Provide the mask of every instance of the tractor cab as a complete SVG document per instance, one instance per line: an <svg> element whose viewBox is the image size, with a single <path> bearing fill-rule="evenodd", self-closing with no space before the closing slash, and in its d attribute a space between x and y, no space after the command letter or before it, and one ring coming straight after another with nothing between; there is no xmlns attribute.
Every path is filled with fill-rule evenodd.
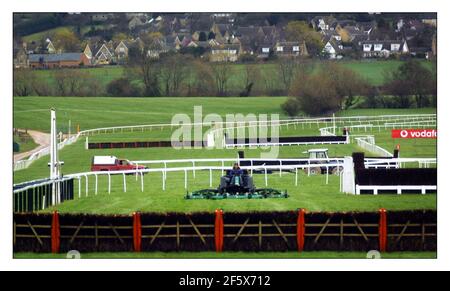
<svg viewBox="0 0 450 291"><path fill-rule="evenodd" d="M312 159L328 159L328 149L311 149L302 153L307 154L308 154L309 158Z"/></svg>

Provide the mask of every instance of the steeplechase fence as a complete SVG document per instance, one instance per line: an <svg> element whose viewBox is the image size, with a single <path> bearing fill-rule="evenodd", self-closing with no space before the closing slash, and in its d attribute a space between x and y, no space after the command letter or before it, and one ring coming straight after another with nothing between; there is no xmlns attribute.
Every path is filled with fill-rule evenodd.
<svg viewBox="0 0 450 291"><path fill-rule="evenodd" d="M182 141L178 142L166 141L137 141L135 142L103 142L93 143L89 142L86 149L103 149L126 148L142 148L165 147L187 147L191 148L193 147L197 148L202 147L207 147L207 141Z"/></svg>
<svg viewBox="0 0 450 291"><path fill-rule="evenodd" d="M270 146L289 146L296 145L335 144L348 144L349 140L347 136L298 136L296 137L279 137L275 139L261 139L241 138L243 139L235 138L232 139L228 138L225 139L225 147L230 148L234 147L238 147L263 146L261 147Z"/></svg>
<svg viewBox="0 0 450 291"><path fill-rule="evenodd" d="M13 238L15 252L65 252L76 249L80 252L125 251L218 251L316 251L320 250L339 251L366 251L370 250L389 251L435 251L437 240L437 218L436 211L388 211L381 209L377 212L359 212L337 213L307 212L302 209L296 211L272 212L251 212L243 213L218 210L213 213L134 213L130 215L100 215L48 213L42 214L14 214Z"/></svg>

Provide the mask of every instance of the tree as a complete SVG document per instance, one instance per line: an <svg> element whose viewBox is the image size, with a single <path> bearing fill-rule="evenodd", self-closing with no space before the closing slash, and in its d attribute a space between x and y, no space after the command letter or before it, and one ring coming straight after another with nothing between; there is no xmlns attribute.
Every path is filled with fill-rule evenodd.
<svg viewBox="0 0 450 291"><path fill-rule="evenodd" d="M430 70L424 67L421 63L416 60L410 60L400 66L399 66L397 70L391 72L387 72L385 76L385 82L384 89L387 94L391 94L398 97L400 102L400 106L403 107L410 106L409 96L413 96L417 107L420 108L428 105L430 101L428 97L436 95L436 75Z"/></svg>
<svg viewBox="0 0 450 291"><path fill-rule="evenodd" d="M286 36L289 41L299 41L304 40L306 44L309 54L314 55L318 55L322 50L324 45L322 41L322 37L320 33L316 31L308 25L308 23L304 21L292 21L287 24L286 31Z"/></svg>
<svg viewBox="0 0 450 291"><path fill-rule="evenodd" d="M13 92L14 96L30 96L33 90L31 83L31 80L34 79L34 74L32 71L28 70L19 69L15 69L14 71L13 78Z"/></svg>
<svg viewBox="0 0 450 291"><path fill-rule="evenodd" d="M128 35L122 32L120 32L118 33L113 35L112 40L116 42L124 41L128 39L129 39Z"/></svg>
<svg viewBox="0 0 450 291"><path fill-rule="evenodd" d="M165 96L179 96L182 85L185 80L187 73L187 69L189 60L187 56L183 57L182 55L176 54L171 54L164 56L160 59L160 63L162 67L161 74L161 79L164 85L165 92Z"/></svg>
<svg viewBox="0 0 450 291"><path fill-rule="evenodd" d="M210 64L200 60L193 60L190 64L187 70L186 80L186 88L187 86L186 94L189 96L212 96L216 93L215 90L215 82Z"/></svg>
<svg viewBox="0 0 450 291"><path fill-rule="evenodd" d="M283 94L289 94L293 81L301 75L309 74L313 71L315 64L311 61L299 58L285 58L287 57L278 59L277 69L277 73L279 80L280 84L282 84L284 90Z"/></svg>
<svg viewBox="0 0 450 291"><path fill-rule="evenodd" d="M217 96L226 96L227 94L227 86L229 79L232 74L232 69L231 65L227 62L219 62L212 64L212 66L211 66L214 79L216 87Z"/></svg>
<svg viewBox="0 0 450 291"><path fill-rule="evenodd" d="M300 110L308 114L313 115L327 114L342 109L348 108L357 103L358 99L355 96L366 95L370 87L366 81L354 72L335 63L331 63L320 67L322 68L312 75L312 70L304 71L296 76L293 82L290 92L290 98L281 108L290 115L297 114Z"/></svg>
<svg viewBox="0 0 450 291"><path fill-rule="evenodd" d="M53 75L55 82L55 93L59 96L91 96L96 93L95 97L99 93L98 82L95 81L90 73L86 71L63 69L53 71Z"/></svg>
<svg viewBox="0 0 450 291"><path fill-rule="evenodd" d="M278 62L277 66L278 72L278 76L280 79L281 84L283 84L284 90L286 95L288 93L291 87L291 84L297 73L297 65L294 59L295 58L281 58Z"/></svg>
<svg viewBox="0 0 450 291"><path fill-rule="evenodd" d="M139 89L134 85L132 83L128 78L122 77L121 78L111 81L107 86L107 91L108 95L116 97L124 97L135 96L139 96Z"/></svg>
<svg viewBox="0 0 450 291"><path fill-rule="evenodd" d="M66 28L61 28L56 31L51 38L54 45L56 49L61 49L62 51L69 52L76 52L80 51L81 47L80 46L80 41L76 34L72 29Z"/></svg>
<svg viewBox="0 0 450 291"><path fill-rule="evenodd" d="M323 68L323 72L333 81L333 85L336 89L337 97L340 101L341 107L343 109L347 109L359 102L361 96L367 95L370 86L367 80L363 79L362 77L352 70L344 67L336 63L329 63Z"/></svg>
<svg viewBox="0 0 450 291"><path fill-rule="evenodd" d="M256 82L258 82L261 78L261 74L260 70L258 66L253 64L247 64L246 66L245 64L243 83L244 87L243 91L239 92L241 97L246 97L250 96L251 91Z"/></svg>
<svg viewBox="0 0 450 291"><path fill-rule="evenodd" d="M287 101L289 102L282 107L287 113L296 111L297 110L301 110L307 114L315 116L316 115L328 114L336 111L340 109L340 101L332 79L327 77L322 74L315 74L304 77L302 76L300 81L295 83L291 91L292 98L296 100Z"/></svg>

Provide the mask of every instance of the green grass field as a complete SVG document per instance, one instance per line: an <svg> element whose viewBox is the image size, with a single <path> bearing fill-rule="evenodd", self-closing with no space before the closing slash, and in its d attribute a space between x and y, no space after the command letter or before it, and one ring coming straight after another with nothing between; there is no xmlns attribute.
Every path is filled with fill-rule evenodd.
<svg viewBox="0 0 450 291"><path fill-rule="evenodd" d="M140 181L133 176L127 176L127 193L123 192L122 176L112 176L112 184L111 195L107 191L107 180L106 176L98 178L98 194L94 193L94 177L89 178L89 194L85 194L85 182L83 178L81 198L78 198L78 184L75 183L76 199L46 210L50 211L57 209L62 212L111 213L120 213L127 214L137 210L162 212L169 211L212 211L217 208L222 208L226 211L291 210L303 207L312 211L373 211L383 207L393 210L408 209L436 209L436 195L366 195L356 196L339 193L339 178L331 175L327 185L325 175L307 177L302 171L299 176L299 185L295 186L295 175L291 173L283 173L280 178L278 173L270 174L268 181L270 187L288 191L291 196L287 199L239 200L209 201L188 201L184 199L185 192L209 187L209 172L196 171L195 179L193 173L188 173L188 189L184 189L184 173L169 173L167 179L167 189L163 192L161 175L155 173L144 175L144 192L140 188ZM228 113L281 113L280 104L286 99L282 97L240 98L90 98L22 97L14 99L14 126L48 131L49 123L49 107L57 108L58 126L62 131L70 118L74 128L77 123L82 129L109 126L144 124L170 122L173 113L184 113L193 116L193 105L203 105L203 114L214 113L224 116ZM60 159L64 161L63 173L67 174L89 171L91 159L94 155L114 155L132 160L153 160L191 158L236 158L237 149L220 149L208 150L204 149L178 150L170 148L91 150L84 150L84 137L76 143L66 147L60 153ZM128 133L102 134L89 137L90 141L169 140L172 130L168 129L158 130ZM436 155L436 140L420 140L412 141L400 141L403 157L432 157ZM14 172L14 183L40 178L48 176L48 157L36 161L27 169ZM352 110L338 113L338 115L352 115L434 113L436 109L428 108L419 110ZM319 135L318 128L326 125L319 124L308 127L282 127L280 136L305 135ZM324 145L319 148L328 148L330 156L343 156L362 150L354 143L347 145ZM398 141L390 139L390 131L375 131L366 134L374 134L377 142L391 152ZM279 157L307 157L302 152L313 146L279 147ZM260 153L266 153L270 149L245 149L245 157L260 157ZM265 187L264 175L255 175L255 183L257 187ZM212 186L217 187L221 172L213 172Z"/></svg>
<svg viewBox="0 0 450 291"><path fill-rule="evenodd" d="M81 259L214 259L218 258L223 259L366 259L366 253L360 252L323 252L319 251L317 252L259 252L254 253L248 252L225 252L221 253L211 252L144 252L140 253L128 252L122 252L86 253L81 253ZM436 252L390 252L381 254L381 259L437 259ZM36 253L14 253L14 259L66 259L66 254Z"/></svg>
<svg viewBox="0 0 450 291"><path fill-rule="evenodd" d="M286 101L286 97L229 97L221 98L211 97L171 98L119 98L97 97L15 97L13 107L14 117L13 115L14 127L39 130L49 132L50 107L57 109L58 128L64 132L68 130L69 119L71 122L72 132L76 131L76 124L80 125L81 130L94 128L127 125L169 123L175 113L186 113L192 118L194 114L194 106L202 106L203 115L214 113L221 115L241 113L245 115L250 113L259 114L279 114L280 118L287 118L280 106ZM436 108L424 108L422 109L358 109L339 112L337 116L362 115L414 114L419 113L436 113Z"/></svg>

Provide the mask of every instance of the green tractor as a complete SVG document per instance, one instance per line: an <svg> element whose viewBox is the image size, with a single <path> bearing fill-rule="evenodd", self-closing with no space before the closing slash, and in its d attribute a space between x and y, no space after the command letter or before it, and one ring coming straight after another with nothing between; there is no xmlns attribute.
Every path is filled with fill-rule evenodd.
<svg viewBox="0 0 450 291"><path fill-rule="evenodd" d="M287 191L281 191L269 188L260 188L262 189L255 188L253 181L253 177L249 175L247 170L227 170L226 175L221 177L220 186L216 189L205 189L187 193L185 197L187 199L212 199L216 200L221 199L253 199L276 198L287 198L288 194Z"/></svg>

